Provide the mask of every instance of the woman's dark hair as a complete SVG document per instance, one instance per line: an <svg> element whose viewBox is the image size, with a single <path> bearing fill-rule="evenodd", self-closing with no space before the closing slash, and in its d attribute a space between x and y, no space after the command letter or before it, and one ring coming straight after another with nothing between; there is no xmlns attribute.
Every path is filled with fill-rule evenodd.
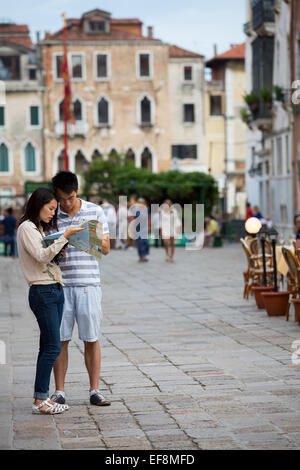
<svg viewBox="0 0 300 470"><path fill-rule="evenodd" d="M50 190L44 187L40 187L33 192L28 201L25 207L25 211L24 215L20 218L19 226L23 221L29 220L35 224L38 228L41 225L43 229L48 229L55 228L57 231L57 210L54 217L49 224L45 223L39 220L39 216L40 212L44 205L48 204L54 199L56 199L54 193Z"/></svg>
<svg viewBox="0 0 300 470"><path fill-rule="evenodd" d="M78 181L77 176L73 173L69 171L62 171L58 173L52 178L52 186L55 193L58 188L62 191L67 194L71 194L73 191L77 191L78 189Z"/></svg>

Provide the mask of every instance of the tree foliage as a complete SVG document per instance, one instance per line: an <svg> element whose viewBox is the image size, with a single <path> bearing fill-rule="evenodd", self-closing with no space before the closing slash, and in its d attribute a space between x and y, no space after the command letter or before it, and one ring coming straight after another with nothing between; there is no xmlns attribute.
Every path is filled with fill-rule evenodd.
<svg viewBox="0 0 300 470"><path fill-rule="evenodd" d="M174 203L178 203L182 205L192 203L205 203L205 213L210 214L213 208L218 203L218 190L217 183L211 175L199 172L184 173L173 170L156 174L146 169L136 168L132 162L125 159L119 155L115 155L107 160L99 158L94 160L89 166L88 170L82 175L84 179L84 185L83 192L85 196L97 195L101 199L106 199L113 203L117 203L119 195L124 195L129 197L134 194L137 198L142 197L146 199L149 204L161 204L165 199L169 199Z"/></svg>

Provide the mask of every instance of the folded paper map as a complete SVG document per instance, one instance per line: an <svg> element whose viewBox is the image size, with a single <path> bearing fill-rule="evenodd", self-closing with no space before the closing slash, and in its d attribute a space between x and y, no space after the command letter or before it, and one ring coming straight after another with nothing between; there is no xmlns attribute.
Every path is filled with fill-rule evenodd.
<svg viewBox="0 0 300 470"><path fill-rule="evenodd" d="M76 234L69 237L68 242L72 245L81 250L101 260L102 252L102 224L98 221L92 220L81 223L78 227L85 227L86 229L81 231ZM43 240L46 247L53 243L58 238L63 235L64 231L60 231L47 236Z"/></svg>

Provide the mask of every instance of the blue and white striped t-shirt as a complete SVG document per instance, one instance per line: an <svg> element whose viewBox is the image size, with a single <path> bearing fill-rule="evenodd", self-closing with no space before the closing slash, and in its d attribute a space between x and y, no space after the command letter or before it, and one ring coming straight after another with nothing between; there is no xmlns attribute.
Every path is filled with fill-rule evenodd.
<svg viewBox="0 0 300 470"><path fill-rule="evenodd" d="M100 285L100 273L99 264L96 258L69 244L66 249L66 256L59 264L62 274L63 282L65 286L77 286ZM90 220L97 220L102 224L103 234L109 233L107 221L103 209L95 204L81 199L81 207L74 217L72 218L61 210L60 204L58 210L57 219L58 231L64 231L69 225L77 225Z"/></svg>

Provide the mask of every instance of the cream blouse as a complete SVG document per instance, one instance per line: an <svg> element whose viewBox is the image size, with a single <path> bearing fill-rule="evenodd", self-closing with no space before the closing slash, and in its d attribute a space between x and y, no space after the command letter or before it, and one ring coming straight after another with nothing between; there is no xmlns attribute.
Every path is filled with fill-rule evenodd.
<svg viewBox="0 0 300 470"><path fill-rule="evenodd" d="M52 262L53 258L58 254L63 247L69 241L63 236L62 236L56 240L49 247L45 248L43 244L43 234L39 231L34 223L26 219L19 227L17 231L17 241L19 260L25 278L29 286L36 284L48 284L59 283L63 285L61 271L58 265L54 262Z"/></svg>

